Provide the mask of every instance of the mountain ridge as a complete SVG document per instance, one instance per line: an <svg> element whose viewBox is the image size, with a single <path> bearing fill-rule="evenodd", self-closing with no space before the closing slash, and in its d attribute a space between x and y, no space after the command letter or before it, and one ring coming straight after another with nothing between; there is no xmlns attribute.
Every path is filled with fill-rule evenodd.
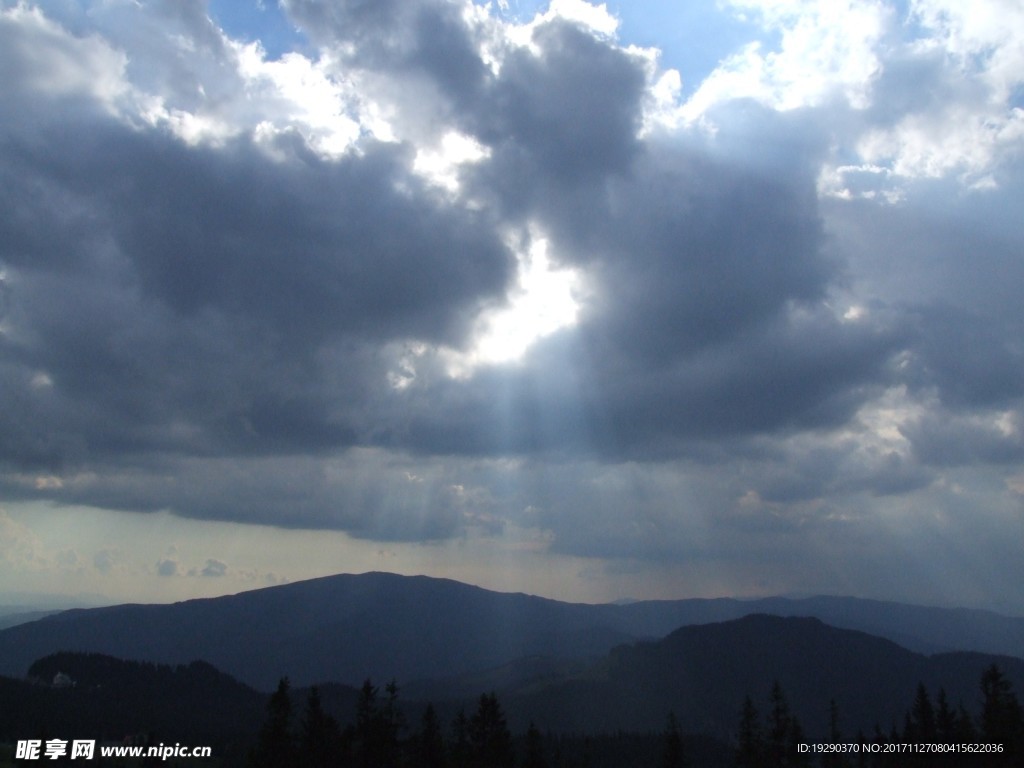
<svg viewBox="0 0 1024 768"><path fill-rule="evenodd" d="M918 652L933 653L959 649L1024 657L1024 620L983 611L962 611L840 598L735 600L730 598L644 601L623 605L568 603L522 593L496 592L449 579L373 572L362 574L342 574L212 598L197 598L167 605L135 604L71 610L0 631L0 674L19 677L35 659L57 651L74 650L174 665L201 658L259 690L271 690L285 674L300 686L331 680L356 685L364 679L437 680L483 672L531 655L573 661L594 661L622 643L663 637L679 627L734 619L752 613L802 615L811 612L832 626L870 632Z"/></svg>

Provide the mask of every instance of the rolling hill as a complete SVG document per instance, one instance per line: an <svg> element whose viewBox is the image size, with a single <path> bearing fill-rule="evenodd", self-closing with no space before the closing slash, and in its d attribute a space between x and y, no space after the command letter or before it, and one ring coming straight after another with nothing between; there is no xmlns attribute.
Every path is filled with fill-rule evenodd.
<svg viewBox="0 0 1024 768"><path fill-rule="evenodd" d="M820 738L826 735L830 700L836 700L847 736L854 736L859 729L870 735L876 722L886 731L892 723L901 724L920 682L935 696L941 686L954 707L960 702L973 712L979 700L978 685L983 671L995 662L1019 692L1024 686L1024 659L961 652L926 655L910 651L888 640L857 631L835 628L813 618L783 617L756 614L732 621L683 627L660 640L620 646L585 672L519 692L509 699L510 721L528 717L555 731L657 730L672 710L684 730L726 737L734 730L743 698L749 695L761 709L774 682L778 681L808 734Z"/></svg>

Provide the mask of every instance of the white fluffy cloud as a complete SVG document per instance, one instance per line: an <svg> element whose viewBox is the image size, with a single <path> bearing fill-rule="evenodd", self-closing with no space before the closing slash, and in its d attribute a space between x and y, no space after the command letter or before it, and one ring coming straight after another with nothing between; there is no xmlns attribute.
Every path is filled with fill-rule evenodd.
<svg viewBox="0 0 1024 768"><path fill-rule="evenodd" d="M701 122L715 131L717 107L738 99L749 99L779 111L823 107L840 116L833 122L829 160L823 166L820 180L823 193L847 197L865 195L893 201L903 198L907 185L918 179L956 178L969 188L986 188L1000 183L1002 165L1019 157L1024 143L1024 113L1019 98L1024 69L1024 50L1018 30L1024 22L1018 5L992 0L967 6L944 2L913 2L904 10L885 3L812 3L769 0L729 3L732 12L761 26L765 35L726 57L674 114L684 122Z"/></svg>
<svg viewBox="0 0 1024 768"><path fill-rule="evenodd" d="M683 108L684 115L694 120L716 103L739 98L751 98L779 110L818 106L833 99L843 99L855 109L864 108L870 101L870 87L881 66L877 49L892 21L893 10L881 2L806 2L791 0L734 0L727 5L735 13L753 18L767 33L778 36L778 44L755 41L730 56L708 76Z"/></svg>

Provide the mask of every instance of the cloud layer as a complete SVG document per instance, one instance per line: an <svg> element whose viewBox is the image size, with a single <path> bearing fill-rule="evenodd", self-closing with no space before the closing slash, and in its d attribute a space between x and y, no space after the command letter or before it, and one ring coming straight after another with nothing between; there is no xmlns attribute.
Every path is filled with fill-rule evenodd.
<svg viewBox="0 0 1024 768"><path fill-rule="evenodd" d="M567 0L528 20L455 0L371 3L291 0L281 7L305 42L279 56L224 31L201 2L37 6L6 3L0 15L3 113L0 126L0 485L7 501L41 500L289 527L339 529L359 538L410 541L524 536L551 552L603 559L710 564L739 574L789 566L796 586L831 568L831 588L871 594L874 559L926 558L924 543L973 531L961 548L935 555L972 571L963 594L984 595L1022 581L1019 562L990 574L991 541L1022 535L1024 320L1017 294L1024 281L1021 217L1024 49L997 19L1014 7L967 16L951 5L735 3L730 8L763 33L685 89L653 50L629 45L605 9ZM519 359L494 364L475 354L483 321L510 306L536 248L574 282L575 321L536 336ZM225 562L209 558L201 575L223 576ZM156 570L173 576L178 563L165 557ZM919 566L910 579L935 578Z"/></svg>

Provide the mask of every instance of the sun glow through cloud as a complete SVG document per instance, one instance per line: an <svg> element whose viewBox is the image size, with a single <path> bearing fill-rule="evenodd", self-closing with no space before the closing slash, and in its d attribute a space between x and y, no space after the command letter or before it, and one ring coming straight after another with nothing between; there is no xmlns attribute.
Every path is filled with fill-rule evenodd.
<svg viewBox="0 0 1024 768"><path fill-rule="evenodd" d="M489 157L489 150L469 136L453 131L443 135L439 148L433 149L418 149L413 166L414 170L433 183L454 193L460 189L458 177L460 166L469 163L476 163Z"/></svg>
<svg viewBox="0 0 1024 768"><path fill-rule="evenodd" d="M449 374L457 378L465 378L480 366L513 363L521 359L535 342L557 331L574 325L580 307L578 300L581 282L579 273L574 269L554 268L548 255L549 241L535 234L525 252L517 253L518 269L516 286L509 295L507 306L486 312L479 318L471 347L465 352L450 351L445 355Z"/></svg>

